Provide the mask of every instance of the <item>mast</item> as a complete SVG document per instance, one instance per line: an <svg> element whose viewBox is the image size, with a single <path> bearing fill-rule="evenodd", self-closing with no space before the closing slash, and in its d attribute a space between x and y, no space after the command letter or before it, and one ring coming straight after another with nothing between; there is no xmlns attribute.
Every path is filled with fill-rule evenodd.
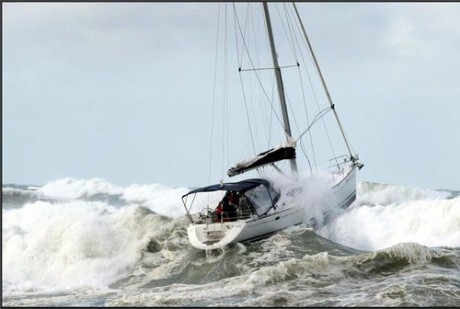
<svg viewBox="0 0 460 309"><path fill-rule="evenodd" d="M283 119L284 127L288 143L292 141L292 136L286 102L283 83L281 74L281 70L278 63L273 34L269 12L267 2L263 2L263 5L270 45L272 56L275 72L276 81L279 97ZM297 172L296 158L289 159L291 167L292 172Z"/></svg>

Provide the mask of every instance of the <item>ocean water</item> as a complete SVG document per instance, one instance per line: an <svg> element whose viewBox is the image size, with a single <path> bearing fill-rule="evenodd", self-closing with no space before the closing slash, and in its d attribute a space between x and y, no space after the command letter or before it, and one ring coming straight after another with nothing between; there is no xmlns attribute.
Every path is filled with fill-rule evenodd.
<svg viewBox="0 0 460 309"><path fill-rule="evenodd" d="M188 224L180 197L190 188L173 188L159 184L120 187L101 179L82 180L65 178L40 186L2 185L2 306L460 306L460 192L427 189L365 182L358 184L357 200L347 209L336 213L313 230L300 226L288 228L266 239L248 244L236 244L224 249L206 253L189 246L186 230Z"/></svg>

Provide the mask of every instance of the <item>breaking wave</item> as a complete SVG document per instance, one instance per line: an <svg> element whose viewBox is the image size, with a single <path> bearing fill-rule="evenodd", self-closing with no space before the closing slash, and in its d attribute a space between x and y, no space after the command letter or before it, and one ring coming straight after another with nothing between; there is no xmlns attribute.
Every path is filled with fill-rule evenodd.
<svg viewBox="0 0 460 309"><path fill-rule="evenodd" d="M118 186L101 179L81 180L66 178L40 186L3 185L2 265L3 269L3 293L8 297L43 291L60 291L82 287L94 287L108 291L121 288L135 289L149 287L154 294L132 295L121 296L111 301L108 305L186 305L192 291L197 305L220 304L218 295L227 297L225 304L229 306L229 298L240 304L254 306L266 304L315 305L314 301L305 302L303 297L289 293L289 282L296 280L306 285L314 286L336 281L347 276L364 278L370 274L390 272L416 265L442 265L449 268L460 268L460 196L458 192L430 190L372 183L358 183L356 202L323 224L313 232L301 227L292 227L265 240L248 245L238 244L222 252L207 256L189 246L186 230L188 224L180 197L190 189L184 187L174 188L159 184ZM355 281L347 279L333 289L350 289ZM262 288L266 289L262 296L248 299L248 295ZM217 280L224 286L219 293L212 282ZM349 305L359 303L338 300L332 304ZM175 288L158 293L158 289L172 284ZM324 190L320 181L314 190ZM199 289L192 284L199 284Z"/></svg>

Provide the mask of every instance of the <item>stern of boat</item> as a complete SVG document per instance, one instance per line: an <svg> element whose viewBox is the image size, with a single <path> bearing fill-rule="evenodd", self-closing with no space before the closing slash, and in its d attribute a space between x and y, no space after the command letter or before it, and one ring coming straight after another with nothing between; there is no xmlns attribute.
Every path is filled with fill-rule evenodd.
<svg viewBox="0 0 460 309"><path fill-rule="evenodd" d="M240 234L243 230L246 224L244 221L235 221L233 222L227 222L207 224L191 224L187 229L189 240L192 245L193 246L198 249L207 250L211 250L221 248L233 242Z"/></svg>

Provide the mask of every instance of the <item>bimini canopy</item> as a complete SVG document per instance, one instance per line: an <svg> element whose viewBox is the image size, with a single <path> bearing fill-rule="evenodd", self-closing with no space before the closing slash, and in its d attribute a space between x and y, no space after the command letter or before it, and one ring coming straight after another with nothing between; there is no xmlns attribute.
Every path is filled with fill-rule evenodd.
<svg viewBox="0 0 460 309"><path fill-rule="evenodd" d="M257 178L245 180L238 182L217 184L205 187L195 189L182 196L185 206L185 202L184 198L191 194L203 192L224 191L231 191L238 192L247 197L254 207L254 208L259 216L264 215L273 207L280 197L280 193L276 190L268 180Z"/></svg>
<svg viewBox="0 0 460 309"><path fill-rule="evenodd" d="M228 183L217 184L205 187L195 189L182 196L183 199L186 196L194 193L205 192L219 191L220 190L227 191L231 191L243 193L249 190L257 187L261 185L267 188L271 188L271 184L268 180L257 178L249 179L238 182Z"/></svg>

